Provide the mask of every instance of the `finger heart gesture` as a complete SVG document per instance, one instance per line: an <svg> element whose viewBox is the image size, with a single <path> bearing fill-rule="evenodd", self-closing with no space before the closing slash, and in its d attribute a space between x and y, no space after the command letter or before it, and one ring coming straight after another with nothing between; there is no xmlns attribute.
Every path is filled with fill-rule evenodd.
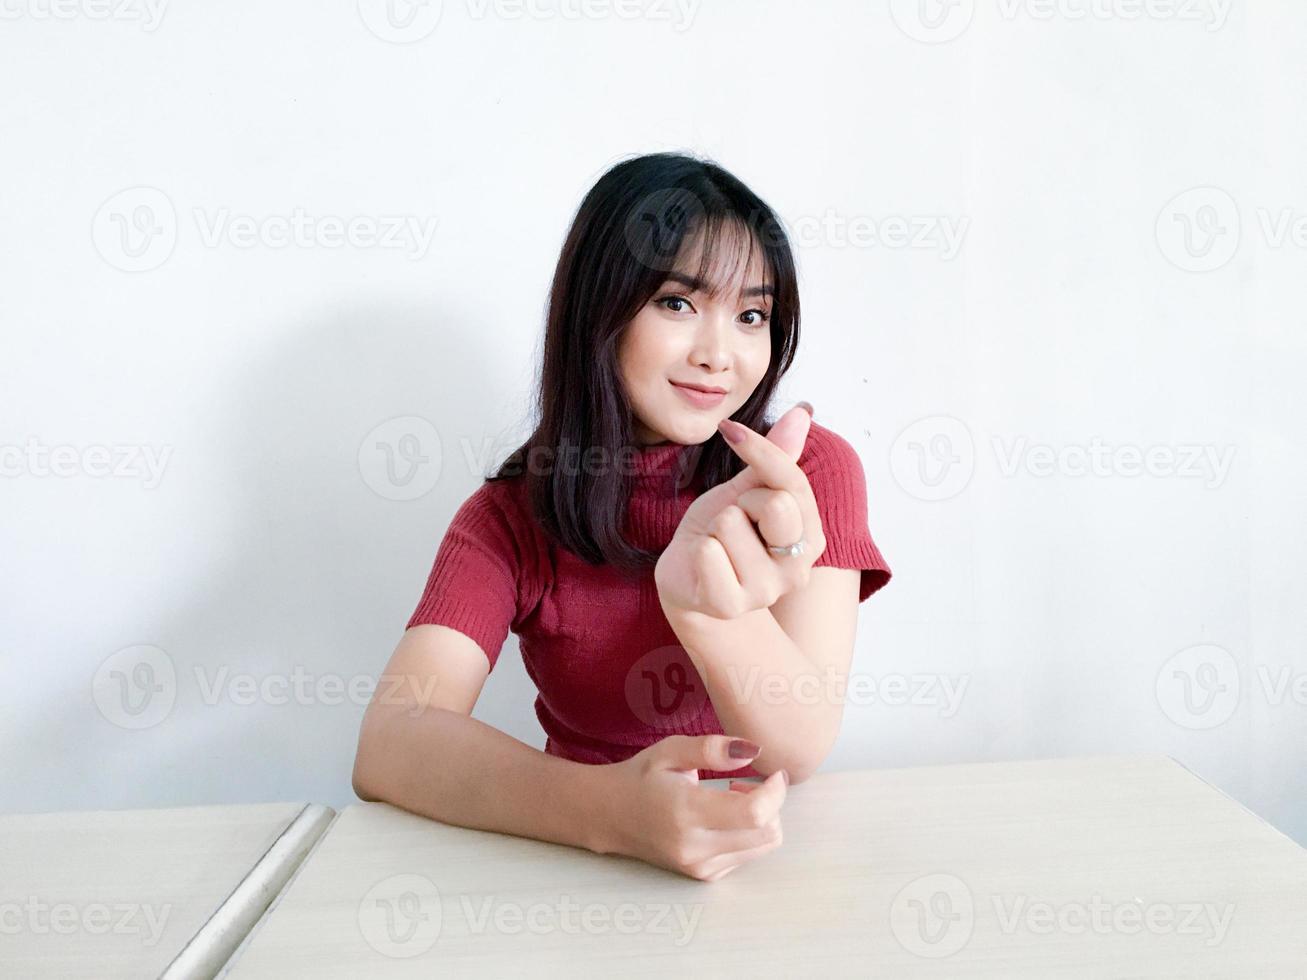
<svg viewBox="0 0 1307 980"><path fill-rule="evenodd" d="M724 420L719 427L728 443L747 465L737 476L700 494L687 510L654 570L661 605L667 614L693 612L719 619L733 619L752 611L771 607L780 597L807 584L811 568L827 547L817 504L806 474L798 465L811 424L811 414L798 405L781 417L765 436L733 420Z"/></svg>

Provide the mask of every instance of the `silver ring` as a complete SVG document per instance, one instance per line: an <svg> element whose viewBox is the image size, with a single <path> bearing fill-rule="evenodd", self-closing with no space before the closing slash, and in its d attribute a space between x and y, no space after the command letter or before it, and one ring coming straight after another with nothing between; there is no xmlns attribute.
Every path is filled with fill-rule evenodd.
<svg viewBox="0 0 1307 980"><path fill-rule="evenodd" d="M802 538L797 542L789 546L767 546L769 552L777 557L795 557L802 554L805 549L805 543Z"/></svg>

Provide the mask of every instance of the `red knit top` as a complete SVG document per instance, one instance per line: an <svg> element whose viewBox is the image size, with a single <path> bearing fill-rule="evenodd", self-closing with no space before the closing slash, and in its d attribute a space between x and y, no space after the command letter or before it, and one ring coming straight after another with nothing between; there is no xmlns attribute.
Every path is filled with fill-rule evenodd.
<svg viewBox="0 0 1307 980"><path fill-rule="evenodd" d="M624 574L609 565L593 566L550 538L532 515L522 478L484 482L457 510L441 542L420 600L406 627L440 623L477 641L493 668L509 630L517 635L526 671L539 690L534 709L547 737L546 753L588 764L620 762L670 734L722 734L722 729L702 681L659 606L652 565L638 574ZM859 603L890 580L891 571L869 532L865 477L858 453L843 437L813 421L798 464L809 479L821 515L827 547L814 565L861 569ZM624 535L633 545L661 552L697 493L693 487L679 487L684 444L666 443L636 449L627 459L634 473ZM761 776L750 766L731 771L699 770L700 779Z"/></svg>

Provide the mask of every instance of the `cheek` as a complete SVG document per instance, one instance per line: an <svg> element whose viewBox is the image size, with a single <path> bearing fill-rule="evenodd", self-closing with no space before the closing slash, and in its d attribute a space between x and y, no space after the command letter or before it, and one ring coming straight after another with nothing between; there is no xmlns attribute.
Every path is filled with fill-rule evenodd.
<svg viewBox="0 0 1307 980"><path fill-rule="evenodd" d="M667 374L667 365L676 357L667 333L636 322L628 332L626 340L623 368L636 387L650 388Z"/></svg>
<svg viewBox="0 0 1307 980"><path fill-rule="evenodd" d="M770 335L767 331L754 343L749 346L742 358L742 363L746 366L742 371L755 386L766 373L771 361L771 344Z"/></svg>

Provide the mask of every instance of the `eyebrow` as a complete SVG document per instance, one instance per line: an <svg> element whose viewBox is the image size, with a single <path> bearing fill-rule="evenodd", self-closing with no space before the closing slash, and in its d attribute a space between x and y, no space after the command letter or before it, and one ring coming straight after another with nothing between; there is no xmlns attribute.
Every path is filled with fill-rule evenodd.
<svg viewBox="0 0 1307 980"><path fill-rule="evenodd" d="M676 272L669 272L666 277L666 281L673 281L681 284L695 292L705 292L708 284L699 278ZM771 285L763 285L746 288L741 295L747 297L758 296L774 296L774 291Z"/></svg>

